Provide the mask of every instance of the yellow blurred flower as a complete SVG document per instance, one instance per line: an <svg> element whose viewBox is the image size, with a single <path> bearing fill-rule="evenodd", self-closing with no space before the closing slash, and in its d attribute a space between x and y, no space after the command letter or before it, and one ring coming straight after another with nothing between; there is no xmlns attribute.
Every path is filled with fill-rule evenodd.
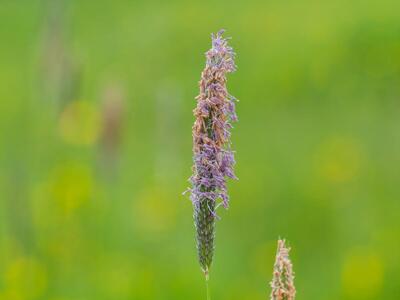
<svg viewBox="0 0 400 300"><path fill-rule="evenodd" d="M167 192L156 187L153 187L145 191L138 197L134 203L133 211L135 224L137 227L146 232L159 233L167 231L174 225L177 211L176 202L168 198Z"/></svg>
<svg viewBox="0 0 400 300"><path fill-rule="evenodd" d="M96 260L96 266L92 271L96 286L98 286L103 296L115 299L127 299L132 292L135 281L135 273L137 272L137 268L135 264L135 259L132 259L132 253L127 254L123 253L108 253L104 256L98 256Z"/></svg>
<svg viewBox="0 0 400 300"><path fill-rule="evenodd" d="M32 257L20 257L10 262L5 272L5 284L6 288L0 299L15 300L25 300L36 299L43 294L47 287L47 273L45 268L39 261Z"/></svg>
<svg viewBox="0 0 400 300"><path fill-rule="evenodd" d="M360 147L355 140L347 138L342 138L333 138L322 144L319 149L316 155L316 161L317 173L330 182L345 182L351 180L357 176L361 163L361 151Z"/></svg>
<svg viewBox="0 0 400 300"><path fill-rule="evenodd" d="M74 162L60 164L51 171L47 180L36 185L32 192L33 209L34 221L39 225L44 225L53 222L60 217L66 217L72 214L92 197L94 190L94 182L93 175L89 167L86 165Z"/></svg>
<svg viewBox="0 0 400 300"><path fill-rule="evenodd" d="M355 249L348 254L344 262L342 273L342 280L344 292L350 299L376 299L381 290L383 281L384 271L381 257L367 249Z"/></svg>
<svg viewBox="0 0 400 300"><path fill-rule="evenodd" d="M73 163L59 166L54 173L51 184L51 193L61 209L64 213L69 214L78 208L89 199L92 194L94 183L90 169L86 165Z"/></svg>
<svg viewBox="0 0 400 300"><path fill-rule="evenodd" d="M75 101L66 106L59 119L59 133L63 140L67 143L75 145L92 145L97 141L100 131L100 114L97 108L89 102L85 101Z"/></svg>

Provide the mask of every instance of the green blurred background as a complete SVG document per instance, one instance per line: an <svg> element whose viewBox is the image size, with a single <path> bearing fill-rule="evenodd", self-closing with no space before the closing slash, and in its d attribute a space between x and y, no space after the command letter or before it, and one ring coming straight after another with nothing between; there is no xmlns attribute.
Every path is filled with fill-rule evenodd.
<svg viewBox="0 0 400 300"><path fill-rule="evenodd" d="M182 193L187 187L191 169L191 129L199 78L205 62L204 53L210 46L210 33L225 28L237 55L238 71L229 76L229 91L240 100L237 108L240 121L233 131L239 181L229 183L231 206L229 211L219 211L223 219L217 223L216 253L210 283L212 299L268 299L277 237L286 237L291 245L299 300L374 299L400 299L400 4L399 0L271 1L118 1L104 0L46 1L0 0L0 7L0 296L0 300L205 299L205 284L196 257L191 203Z"/></svg>

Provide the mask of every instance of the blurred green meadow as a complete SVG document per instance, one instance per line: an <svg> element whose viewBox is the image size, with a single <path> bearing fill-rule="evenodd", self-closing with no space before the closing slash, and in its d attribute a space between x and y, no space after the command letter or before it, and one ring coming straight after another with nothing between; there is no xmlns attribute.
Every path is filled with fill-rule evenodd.
<svg viewBox="0 0 400 300"><path fill-rule="evenodd" d="M296 277L297 299L333 300L342 299L400 299L400 2L395 0L277 1L122 1L0 0L0 300L205 299L204 279L197 262L191 202L182 193L188 186L187 178L191 175L191 129L199 78L205 62L204 53L210 46L210 33L225 28L237 55L238 72L229 75L228 89L240 100L237 107L239 119L232 134L237 163L236 173L240 180L229 183L231 206L228 211L219 210L222 219L217 224L216 253L210 277L212 300L268 299L277 238L288 238Z"/></svg>

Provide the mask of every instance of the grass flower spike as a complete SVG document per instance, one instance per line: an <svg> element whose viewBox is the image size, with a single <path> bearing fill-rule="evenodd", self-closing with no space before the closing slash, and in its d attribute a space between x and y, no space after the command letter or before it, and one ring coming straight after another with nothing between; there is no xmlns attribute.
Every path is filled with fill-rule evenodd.
<svg viewBox="0 0 400 300"><path fill-rule="evenodd" d="M292 264L289 258L289 254L290 248L285 247L285 240L278 240L278 246L274 268L273 277L271 284L272 290L270 298L272 300L294 300L295 298L296 290L294 284L294 273L292 269Z"/></svg>
<svg viewBox="0 0 400 300"><path fill-rule="evenodd" d="M188 190L192 193L190 197L194 208L194 218L196 230L196 239L199 263L207 279L214 253L215 219L217 218L216 209L221 205L228 209L229 201L226 184L226 178L236 179L233 171L234 157L230 147L230 131L232 127L231 123L237 121L237 117L235 113L235 103L236 99L227 93L226 82L226 74L235 71L234 54L232 48L228 46L227 41L222 35L224 31L220 30L217 34L212 34L212 48L206 52L206 66L202 73L199 85L201 93L196 97L197 106L194 110L195 122L193 126L193 158L194 162L193 173L190 179L193 187Z"/></svg>

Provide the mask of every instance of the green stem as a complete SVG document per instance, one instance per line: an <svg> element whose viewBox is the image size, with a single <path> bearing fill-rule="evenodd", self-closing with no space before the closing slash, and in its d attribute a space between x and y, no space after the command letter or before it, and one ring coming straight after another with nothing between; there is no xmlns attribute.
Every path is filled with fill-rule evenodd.
<svg viewBox="0 0 400 300"><path fill-rule="evenodd" d="M206 284L206 290L207 296L207 300L208 300L212 299L210 297L210 293L208 281L209 279L208 274L205 278Z"/></svg>

